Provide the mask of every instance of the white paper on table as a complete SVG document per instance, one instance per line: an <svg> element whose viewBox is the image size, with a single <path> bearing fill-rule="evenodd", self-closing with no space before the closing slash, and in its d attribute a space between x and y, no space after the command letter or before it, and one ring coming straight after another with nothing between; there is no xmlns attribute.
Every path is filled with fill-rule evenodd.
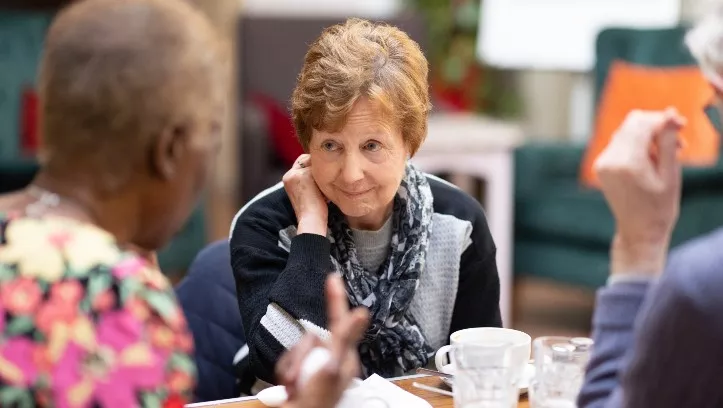
<svg viewBox="0 0 723 408"><path fill-rule="evenodd" d="M363 381L357 380L357 386L352 386L346 390L336 408L395 408L399 407L410 408L433 408L430 404L423 399L416 396L406 391L387 380L375 374ZM285 402L287 397L284 386L275 386L258 393L259 400L268 407L280 407Z"/></svg>
<svg viewBox="0 0 723 408"><path fill-rule="evenodd" d="M339 403L336 408L394 408L398 407L411 408L432 408L432 406L425 400L406 391L387 380L375 374L365 380L357 387L346 391L342 399Z"/></svg>

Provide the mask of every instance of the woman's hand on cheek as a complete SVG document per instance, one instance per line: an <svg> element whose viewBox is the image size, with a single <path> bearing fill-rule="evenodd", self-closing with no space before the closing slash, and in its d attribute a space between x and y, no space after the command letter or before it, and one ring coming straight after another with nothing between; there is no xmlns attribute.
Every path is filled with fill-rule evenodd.
<svg viewBox="0 0 723 408"><path fill-rule="evenodd" d="M311 165L310 155L304 154L297 159L292 167L283 177L283 184L292 204L298 221L297 230L297 234L310 233L326 236L327 232L328 211L326 199L318 187L312 176L310 167Z"/></svg>

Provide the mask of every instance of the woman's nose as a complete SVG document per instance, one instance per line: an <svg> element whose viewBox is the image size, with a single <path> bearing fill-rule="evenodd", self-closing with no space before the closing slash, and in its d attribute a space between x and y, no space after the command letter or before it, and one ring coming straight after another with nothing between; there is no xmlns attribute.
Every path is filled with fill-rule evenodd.
<svg viewBox="0 0 723 408"><path fill-rule="evenodd" d="M358 182L364 178L363 164L363 160L362 160L354 155L349 155L345 157L341 175L343 182L347 185L351 185Z"/></svg>

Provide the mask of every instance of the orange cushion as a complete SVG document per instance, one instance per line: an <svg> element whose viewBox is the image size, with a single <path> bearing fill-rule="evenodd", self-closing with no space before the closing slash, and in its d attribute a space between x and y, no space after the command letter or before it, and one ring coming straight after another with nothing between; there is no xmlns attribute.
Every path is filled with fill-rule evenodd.
<svg viewBox="0 0 723 408"><path fill-rule="evenodd" d="M682 130L680 135L683 146L679 156L684 165L703 166L716 164L719 154L719 134L703 111L713 98L713 90L697 67L654 68L636 65L616 60L611 66L603 92L600 99L593 137L589 143L581 165L580 178L583 184L593 187L598 187L599 183L592 169L595 160L608 144L613 134L631 110L662 110L673 105L687 120L687 124Z"/></svg>

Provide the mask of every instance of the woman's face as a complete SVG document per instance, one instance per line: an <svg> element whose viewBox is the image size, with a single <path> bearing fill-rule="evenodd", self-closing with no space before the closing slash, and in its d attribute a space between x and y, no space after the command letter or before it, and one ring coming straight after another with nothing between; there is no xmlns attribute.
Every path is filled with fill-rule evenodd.
<svg viewBox="0 0 723 408"><path fill-rule="evenodd" d="M406 162L409 152L400 130L397 126L389 123L367 98L360 98L353 107L342 130L334 133L314 130L309 146L309 151L311 158L311 172L319 188L326 198L335 203L347 217L350 227L362 229L377 229L381 227L391 211L393 200L404 175Z"/></svg>

